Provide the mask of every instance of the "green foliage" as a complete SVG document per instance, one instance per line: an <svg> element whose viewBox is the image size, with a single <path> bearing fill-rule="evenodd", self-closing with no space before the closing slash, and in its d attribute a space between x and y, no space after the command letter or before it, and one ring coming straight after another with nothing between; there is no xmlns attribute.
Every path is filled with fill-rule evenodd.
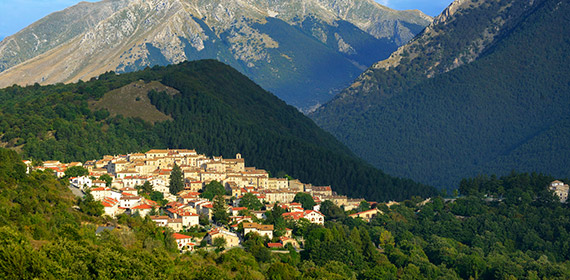
<svg viewBox="0 0 570 280"><path fill-rule="evenodd" d="M88 190L87 189L85 196L79 201L78 205L83 213L93 216L101 216L104 212L104 207L101 203L100 201L95 201L90 191Z"/></svg>
<svg viewBox="0 0 570 280"><path fill-rule="evenodd" d="M113 179L110 175L106 174L104 174L99 177L99 180L105 181L107 187L110 187L112 184Z"/></svg>
<svg viewBox="0 0 570 280"><path fill-rule="evenodd" d="M143 193L148 194L150 195L153 191L153 187L151 183L149 181L145 181L145 182L139 189L139 191ZM150 198L153 200L155 199ZM161 200L163 198L162 196Z"/></svg>
<svg viewBox="0 0 570 280"><path fill-rule="evenodd" d="M305 209L312 210L313 208L316 204L313 199L311 195L307 193L301 192L300 192L295 195L293 202L301 203L302 207Z"/></svg>
<svg viewBox="0 0 570 280"><path fill-rule="evenodd" d="M370 203L369 203L366 201L361 201L357 209L358 212L362 212L368 210L370 210Z"/></svg>
<svg viewBox="0 0 570 280"><path fill-rule="evenodd" d="M299 272L292 266L285 263L276 262L271 265L268 270L266 274L268 279L275 280L292 280L297 279L298 275L299 277Z"/></svg>
<svg viewBox="0 0 570 280"><path fill-rule="evenodd" d="M570 95L564 93L570 90L570 42L559 34L570 34L570 4L556 0L522 1L509 0L491 1L480 0L430 28L433 32L426 32L411 43L417 50L398 65L387 70L383 68L371 69L359 87L351 88L310 116L322 127L329 131L361 157L387 173L450 189L463 178L488 173L508 174L511 170L546 172L561 177L570 176L570 149L570 121L568 113ZM485 46L480 55L473 56L481 46ZM471 62L457 68L457 64ZM488 35L491 29L496 35Z"/></svg>
<svg viewBox="0 0 570 280"><path fill-rule="evenodd" d="M329 200L326 200L321 203L320 212L324 215L326 220L337 219L343 218L345 215L344 211L339 207Z"/></svg>
<svg viewBox="0 0 570 280"><path fill-rule="evenodd" d="M74 177L78 177L85 176L89 175L89 171L83 167L79 166L73 166L66 169L65 173L65 177L69 178Z"/></svg>
<svg viewBox="0 0 570 280"><path fill-rule="evenodd" d="M266 214L266 218L264 222L266 224L270 224L274 225L274 235L277 236L281 236L285 233L286 223L282 215L285 211L284 209L280 207L275 203L270 211L266 211L265 216Z"/></svg>
<svg viewBox="0 0 570 280"><path fill-rule="evenodd" d="M219 250L223 250L226 245L226 239L223 237L217 237L213 239L212 244L215 247Z"/></svg>
<svg viewBox="0 0 570 280"><path fill-rule="evenodd" d="M222 224L227 225L229 221L229 215L226 202L223 196L224 195L217 195L214 197L213 204L213 213L212 218L214 222Z"/></svg>
<svg viewBox="0 0 570 280"><path fill-rule="evenodd" d="M154 201L158 203L160 206L164 206L164 205L169 202L165 199L164 198L164 194L161 192L156 191L152 191L149 195L149 198Z"/></svg>
<svg viewBox="0 0 570 280"><path fill-rule="evenodd" d="M255 195L251 193L245 193L240 200L239 206L242 207L247 207L248 209L255 210L260 210L263 206L263 205Z"/></svg>
<svg viewBox="0 0 570 280"><path fill-rule="evenodd" d="M182 171L179 166L175 163L172 169L169 182L169 190L171 194L175 195L177 194L184 189L184 180Z"/></svg>
<svg viewBox="0 0 570 280"><path fill-rule="evenodd" d="M200 195L201 198L205 198L211 201L217 196L222 196L226 193L225 189L221 183L215 180L214 180L204 186L203 191Z"/></svg>

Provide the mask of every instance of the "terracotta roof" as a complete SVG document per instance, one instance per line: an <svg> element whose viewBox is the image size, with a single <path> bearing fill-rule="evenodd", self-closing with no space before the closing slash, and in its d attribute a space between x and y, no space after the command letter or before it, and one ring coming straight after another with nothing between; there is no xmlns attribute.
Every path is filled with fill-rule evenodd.
<svg viewBox="0 0 570 280"><path fill-rule="evenodd" d="M143 210L146 209L151 209L153 208L149 205L146 204L142 204L131 208L132 209L138 210L139 209Z"/></svg>
<svg viewBox="0 0 570 280"><path fill-rule="evenodd" d="M269 243L268 242L267 247L272 248L282 248L283 246L283 244L279 243Z"/></svg>
<svg viewBox="0 0 570 280"><path fill-rule="evenodd" d="M193 237L177 233L173 233L172 236L176 239L189 239Z"/></svg>

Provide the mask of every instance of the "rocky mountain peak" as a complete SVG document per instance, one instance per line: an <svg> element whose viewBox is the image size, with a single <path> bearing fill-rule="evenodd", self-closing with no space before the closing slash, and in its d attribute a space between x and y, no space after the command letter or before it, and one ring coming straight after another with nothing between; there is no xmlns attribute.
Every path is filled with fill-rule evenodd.
<svg viewBox="0 0 570 280"><path fill-rule="evenodd" d="M155 65L163 65L204 58L215 58L234 67L291 104L300 107L307 107L327 101L375 61L385 58L400 45L406 42L431 22L431 18L416 11L395 11L382 6L371 0L135 0L106 0L93 3L81 3L63 11L52 14L0 43L0 87L16 84L44 84L91 79L107 71L128 72Z"/></svg>

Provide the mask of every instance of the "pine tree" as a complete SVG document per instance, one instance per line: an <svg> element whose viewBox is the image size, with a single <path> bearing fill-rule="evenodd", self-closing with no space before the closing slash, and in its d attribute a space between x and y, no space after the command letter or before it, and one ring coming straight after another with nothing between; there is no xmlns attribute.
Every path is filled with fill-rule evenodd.
<svg viewBox="0 0 570 280"><path fill-rule="evenodd" d="M214 197L213 206L213 217L212 217L215 222L223 224L227 224L229 221L229 214L227 211L227 206L224 198L222 195L218 195Z"/></svg>
<svg viewBox="0 0 570 280"><path fill-rule="evenodd" d="M176 194L184 189L183 178L182 170L181 170L179 166L175 163L170 176L170 182L169 189L171 194L176 195Z"/></svg>

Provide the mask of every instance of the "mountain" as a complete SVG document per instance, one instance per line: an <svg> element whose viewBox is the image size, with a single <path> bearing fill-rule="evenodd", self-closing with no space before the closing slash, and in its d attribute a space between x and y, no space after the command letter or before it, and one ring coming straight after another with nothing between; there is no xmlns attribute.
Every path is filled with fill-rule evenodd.
<svg viewBox="0 0 570 280"><path fill-rule="evenodd" d="M305 109L328 100L376 61L387 57L431 22L431 18L418 11L395 11L380 5L372 0L271 0L224 1L218 0L106 0L94 3L83 2L62 11L52 14L0 42L0 88L16 84L24 85L36 83L45 84L74 82L95 77L107 71L114 71L120 73L143 69L148 66L177 63L187 60L214 58L232 66L290 104Z"/></svg>
<svg viewBox="0 0 570 280"><path fill-rule="evenodd" d="M567 2L556 0L526 1L465 1L454 2L419 35L386 60L376 63L333 100L310 116L322 127L329 131L367 161L391 174L407 177L441 187L454 186L462 178L484 173L496 173L505 174L512 170L545 172L555 176L566 177L570 175L570 117L568 110L570 103L570 68L568 68L570 43L564 34L569 34L570 6Z"/></svg>
<svg viewBox="0 0 570 280"><path fill-rule="evenodd" d="M391 177L354 156L346 147L297 110L261 88L239 72L229 66L213 60L204 60L165 67L156 66L142 71L118 75L111 71L87 82L43 86L37 85L25 87L13 86L0 90L0 133L2 146L20 150L25 157L43 160L84 161L99 158L106 154L118 154L138 152L154 148L191 148L208 155L221 155L228 158L240 153L248 160L247 165L265 169L277 176L288 174L303 181L318 185L331 185L338 193L380 201L406 198L414 195L429 196L436 193L435 189L408 180Z"/></svg>

